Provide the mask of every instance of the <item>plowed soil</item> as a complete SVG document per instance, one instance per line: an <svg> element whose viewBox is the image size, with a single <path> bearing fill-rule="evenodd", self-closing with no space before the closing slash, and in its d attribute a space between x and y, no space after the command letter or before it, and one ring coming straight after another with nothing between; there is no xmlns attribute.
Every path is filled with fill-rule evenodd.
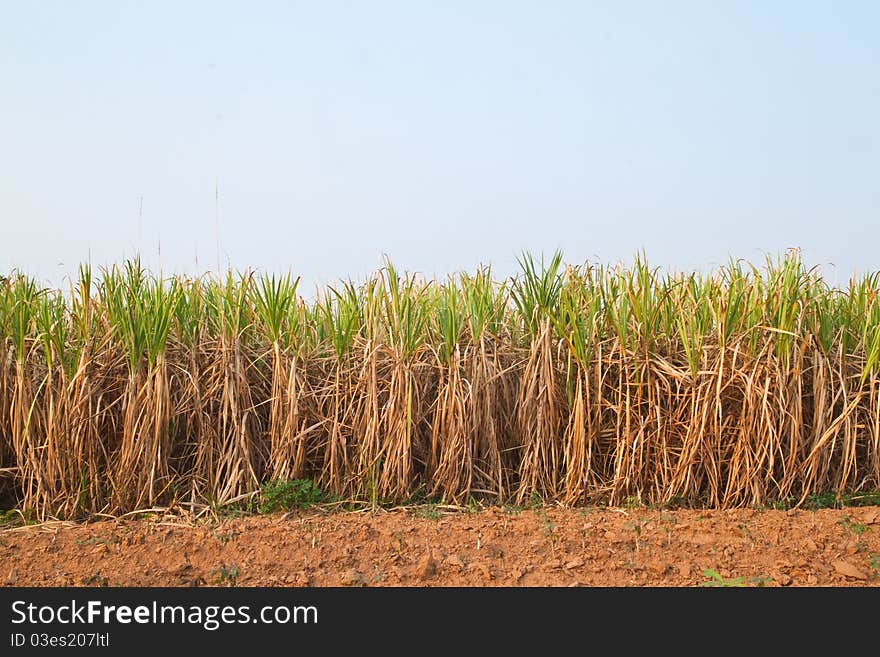
<svg viewBox="0 0 880 657"><path fill-rule="evenodd" d="M55 523L0 531L0 583L15 586L233 586L694 586L703 584L761 586L880 586L880 507L787 511L742 509L717 511L588 508L584 509L545 508L516 511L494 507L470 513L426 507L387 511L321 513L312 511L195 523L172 517L105 521L81 524Z"/></svg>

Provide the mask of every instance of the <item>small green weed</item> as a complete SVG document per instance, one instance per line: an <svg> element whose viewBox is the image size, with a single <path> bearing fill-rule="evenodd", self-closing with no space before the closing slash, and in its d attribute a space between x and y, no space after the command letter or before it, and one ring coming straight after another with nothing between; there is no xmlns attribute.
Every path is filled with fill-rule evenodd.
<svg viewBox="0 0 880 657"><path fill-rule="evenodd" d="M870 530L865 524L854 522L848 517L844 517L840 522L842 526L852 532L855 536L859 537L866 532Z"/></svg>
<svg viewBox="0 0 880 657"><path fill-rule="evenodd" d="M441 513L436 504L429 504L415 508L415 517L425 518L431 520L439 520L441 516Z"/></svg>
<svg viewBox="0 0 880 657"><path fill-rule="evenodd" d="M533 490L526 508L533 509L537 509L543 506L543 500L540 494L535 490Z"/></svg>
<svg viewBox="0 0 880 657"><path fill-rule="evenodd" d="M304 479L285 481L272 481L263 485L260 494L260 502L257 510L262 514L280 511L288 511L307 508L316 504L326 501L325 495L312 480Z"/></svg>
<svg viewBox="0 0 880 657"><path fill-rule="evenodd" d="M628 509L638 509L646 507L642 500L640 495L631 496L626 497L622 505L623 508Z"/></svg>
<svg viewBox="0 0 880 657"><path fill-rule="evenodd" d="M773 510L788 510L794 507L796 500L793 496L789 496L775 501L772 505Z"/></svg>
<svg viewBox="0 0 880 657"><path fill-rule="evenodd" d="M233 587L237 585L237 581L240 575L240 570L237 565L229 565L222 564L219 568L214 571L215 575L214 583L220 586L224 586Z"/></svg>
<svg viewBox="0 0 880 657"><path fill-rule="evenodd" d="M745 577L729 578L725 578L712 568L704 570L703 575L708 579L700 584L701 587L744 587L752 585L754 586L763 587L772 579L768 577L755 577L747 580Z"/></svg>
<svg viewBox="0 0 880 657"><path fill-rule="evenodd" d="M837 508L837 509L849 507L874 506L880 505L880 490L855 493L848 493L838 494L833 492L812 494L808 496L805 502L805 508L812 510L831 508Z"/></svg>
<svg viewBox="0 0 880 657"><path fill-rule="evenodd" d="M539 518L544 528L544 532L550 541L552 546L555 546L559 538L558 534L556 533L557 525L553 523L544 509L539 509L538 514Z"/></svg>
<svg viewBox="0 0 880 657"><path fill-rule="evenodd" d="M22 514L18 510L13 509L0 512L0 528L10 528L24 524L25 520Z"/></svg>

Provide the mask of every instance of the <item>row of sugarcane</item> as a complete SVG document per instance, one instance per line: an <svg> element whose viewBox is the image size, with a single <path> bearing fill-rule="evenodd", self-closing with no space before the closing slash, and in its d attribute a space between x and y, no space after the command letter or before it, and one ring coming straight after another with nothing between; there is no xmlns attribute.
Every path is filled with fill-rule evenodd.
<svg viewBox="0 0 880 657"><path fill-rule="evenodd" d="M826 493L880 489L880 273L854 277L845 288L831 287L793 251L758 266L733 261L709 273L673 273L650 267L641 255L625 266L565 265L559 252L546 259L522 254L519 274L498 282L488 267L436 281L397 271L390 262L365 280L328 285L306 299L294 277L246 272L196 278L152 274L135 259L94 272L85 265L63 290L46 289L16 271L0 280L0 498L39 518L74 518L160 507L208 508L246 500L267 481L311 479L332 496L378 504L415 500L589 503L671 503L713 507L760 505Z"/></svg>

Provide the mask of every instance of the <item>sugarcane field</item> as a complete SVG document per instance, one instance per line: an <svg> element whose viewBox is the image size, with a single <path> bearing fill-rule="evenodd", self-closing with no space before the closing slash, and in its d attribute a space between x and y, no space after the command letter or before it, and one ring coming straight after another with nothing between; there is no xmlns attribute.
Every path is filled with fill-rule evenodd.
<svg viewBox="0 0 880 657"><path fill-rule="evenodd" d="M66 289L47 289L20 271L4 278L0 291L2 471L4 582L14 585L701 585L880 584L880 379L880 278L870 274L835 289L791 251L758 265L735 260L709 273L671 273L650 266L642 254L622 265L566 264L560 252L546 258L521 253L519 274L498 281L487 267L437 280L397 270L390 261L363 281L345 281L308 294L294 276L230 271L223 277L160 276L134 259L96 271L84 264Z"/></svg>
<svg viewBox="0 0 880 657"><path fill-rule="evenodd" d="M129 653L255 654L280 648L306 654L412 650L514 654L569 650L615 628L627 649L755 643L792 652L799 637L815 652L823 629L837 651L876 623L872 590L880 586L880 4L869 0L400 1L188 0L58 2L3 2L0 37L0 650L78 647ZM764 589L738 601L729 588Z"/></svg>

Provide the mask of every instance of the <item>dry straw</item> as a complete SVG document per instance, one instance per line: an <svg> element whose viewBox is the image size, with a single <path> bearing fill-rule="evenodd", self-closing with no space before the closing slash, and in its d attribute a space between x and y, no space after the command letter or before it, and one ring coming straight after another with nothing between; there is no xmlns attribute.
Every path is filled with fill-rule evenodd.
<svg viewBox="0 0 880 657"><path fill-rule="evenodd" d="M267 481L309 478L334 495L375 502L404 502L417 494L456 503L476 498L500 502L539 499L570 504L634 500L724 507L760 504L830 492L854 492L880 488L880 273L853 279L845 289L832 288L793 251L760 267L734 261L709 274L672 274L653 269L639 256L628 266L565 266L559 253L546 260L522 255L520 275L496 282L488 268L436 282L398 271L389 263L363 283L342 283L306 301L292 277L230 273L220 278L158 277L132 261L102 271L97 278L84 266L67 291L45 290L20 272L0 280L0 495L40 518L72 518L163 505L219 505L246 498Z"/></svg>

